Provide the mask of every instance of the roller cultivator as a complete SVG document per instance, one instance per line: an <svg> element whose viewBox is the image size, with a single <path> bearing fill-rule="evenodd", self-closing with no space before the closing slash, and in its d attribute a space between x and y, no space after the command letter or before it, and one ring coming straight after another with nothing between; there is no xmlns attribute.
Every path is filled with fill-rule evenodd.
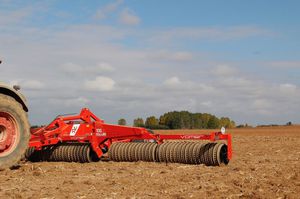
<svg viewBox="0 0 300 199"><path fill-rule="evenodd" d="M89 162L98 161L102 158L107 158L112 161L123 162L134 162L139 161L172 163L195 164L204 164L208 166L217 166L228 163L232 156L231 141L231 135L224 132L216 132L209 134L174 135L156 134L144 128L132 127L107 124L87 109L85 107L79 115L59 116L52 121L48 126L36 129L32 129L32 135L30 141L28 150L26 152L25 157L30 161L55 161L78 162L82 163Z"/></svg>

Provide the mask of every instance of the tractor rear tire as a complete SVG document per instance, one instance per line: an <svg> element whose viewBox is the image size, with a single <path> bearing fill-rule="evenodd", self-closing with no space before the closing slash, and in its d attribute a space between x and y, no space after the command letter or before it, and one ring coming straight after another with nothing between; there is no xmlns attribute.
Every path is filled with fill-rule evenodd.
<svg viewBox="0 0 300 199"><path fill-rule="evenodd" d="M20 103L18 103L15 99L11 97L6 95L0 94L0 170L6 169L16 165L24 156L25 152L28 147L28 144L30 136L30 126L28 120L27 114L24 110Z"/></svg>

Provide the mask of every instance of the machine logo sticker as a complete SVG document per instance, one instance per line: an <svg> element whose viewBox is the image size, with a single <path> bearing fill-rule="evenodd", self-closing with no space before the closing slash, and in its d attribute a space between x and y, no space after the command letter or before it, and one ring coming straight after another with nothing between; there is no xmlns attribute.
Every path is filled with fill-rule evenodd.
<svg viewBox="0 0 300 199"><path fill-rule="evenodd" d="M201 137L196 135L184 135L179 137L181 137L181 139L201 139Z"/></svg>
<svg viewBox="0 0 300 199"><path fill-rule="evenodd" d="M70 132L70 136L75 136L80 126L80 124L74 124L72 127L71 131Z"/></svg>

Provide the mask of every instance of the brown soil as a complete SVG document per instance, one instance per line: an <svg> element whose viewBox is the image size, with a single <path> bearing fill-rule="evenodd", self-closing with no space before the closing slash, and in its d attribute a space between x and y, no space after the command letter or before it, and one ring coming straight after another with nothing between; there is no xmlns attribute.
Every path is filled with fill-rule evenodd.
<svg viewBox="0 0 300 199"><path fill-rule="evenodd" d="M34 163L26 162L21 164L19 169L0 171L0 198L108 198L172 198L176 199L187 198L299 198L300 192L300 127L287 128L277 127L271 128L236 129L229 130L233 136L233 159L227 166L215 167L209 167L201 165L168 164L160 163L148 163L142 162L128 163L108 162L102 161L95 163L88 163L82 164L78 163L50 162ZM200 131L176 131L173 133L195 133ZM164 130L159 133L166 133Z"/></svg>

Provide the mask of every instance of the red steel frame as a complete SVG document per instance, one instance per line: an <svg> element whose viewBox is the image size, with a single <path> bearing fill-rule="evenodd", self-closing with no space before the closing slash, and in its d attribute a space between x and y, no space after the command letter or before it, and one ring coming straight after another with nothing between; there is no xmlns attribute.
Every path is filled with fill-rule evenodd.
<svg viewBox="0 0 300 199"><path fill-rule="evenodd" d="M117 125L107 124L86 108L83 108L79 115L65 116L59 116L52 121L48 126L36 129L32 129L32 135L29 143L29 147L33 147L37 150L41 150L43 146L53 145L64 142L71 142L90 143L92 148L96 153L98 157L101 157L109 148L113 142L129 142L135 140L154 140L160 144L165 140L208 140L213 142L219 140L223 140L227 142L227 157L229 161L232 157L232 142L230 134L223 134L220 132L215 132L208 134L186 134L174 135L152 134L145 128L123 126Z"/></svg>

